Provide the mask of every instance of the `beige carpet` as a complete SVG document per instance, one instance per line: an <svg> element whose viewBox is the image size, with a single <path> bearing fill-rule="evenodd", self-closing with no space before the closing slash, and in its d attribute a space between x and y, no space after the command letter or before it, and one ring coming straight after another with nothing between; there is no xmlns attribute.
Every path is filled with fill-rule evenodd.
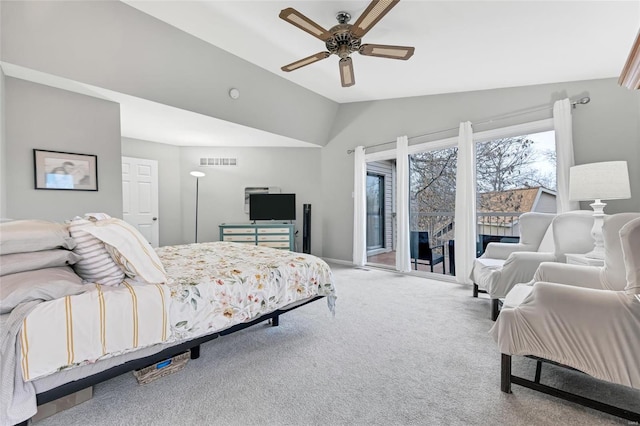
<svg viewBox="0 0 640 426"><path fill-rule="evenodd" d="M37 423L41 425L387 425L580 425L625 424L629 422L514 385L512 395L500 392L500 355L487 332L492 325L488 299L473 299L469 287L384 271L356 269L333 264L338 296L336 317L330 316L324 299L281 316L279 328L261 324L203 345L201 358L189 362L184 370L146 385L138 385L131 372L94 387L94 399ZM604 399L640 413L640 391L594 380L579 373L549 367L543 369L542 381ZM529 359L515 358L514 373L533 377L535 366Z"/></svg>

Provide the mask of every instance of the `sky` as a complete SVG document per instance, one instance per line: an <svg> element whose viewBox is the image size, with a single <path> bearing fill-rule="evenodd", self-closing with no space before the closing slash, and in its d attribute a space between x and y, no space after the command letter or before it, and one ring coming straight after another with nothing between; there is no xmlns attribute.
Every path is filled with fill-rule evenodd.
<svg viewBox="0 0 640 426"><path fill-rule="evenodd" d="M550 150L555 151L555 131L554 130L528 135L528 139L534 141L534 149L540 152L544 152ZM544 174L555 174L555 163L548 161L540 161L538 165L539 170Z"/></svg>

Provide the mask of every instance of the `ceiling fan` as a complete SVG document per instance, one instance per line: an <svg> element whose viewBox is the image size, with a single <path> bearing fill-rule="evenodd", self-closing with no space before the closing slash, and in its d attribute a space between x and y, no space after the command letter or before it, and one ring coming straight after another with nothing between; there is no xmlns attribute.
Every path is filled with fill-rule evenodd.
<svg viewBox="0 0 640 426"><path fill-rule="evenodd" d="M335 54L340 57L339 64L341 83L343 87L353 86L355 83L352 60L350 54L356 51L363 55L406 60L414 54L414 47L373 44L361 44L361 38L386 14L397 4L400 0L373 0L353 25L348 23L351 18L350 14L346 12L339 12L336 17L339 23L328 31L293 8L286 8L280 12L279 17L326 43L325 44L327 51L323 51L286 65L281 68L286 73L321 60Z"/></svg>

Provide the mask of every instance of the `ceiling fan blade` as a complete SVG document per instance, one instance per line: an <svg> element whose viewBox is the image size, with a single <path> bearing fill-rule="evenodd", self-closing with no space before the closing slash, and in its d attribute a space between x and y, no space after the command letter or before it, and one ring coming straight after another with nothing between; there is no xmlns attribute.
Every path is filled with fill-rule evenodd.
<svg viewBox="0 0 640 426"><path fill-rule="evenodd" d="M363 55L405 60L409 59L413 55L415 48L406 46L398 46L374 44L364 44L360 46L359 52Z"/></svg>
<svg viewBox="0 0 640 426"><path fill-rule="evenodd" d="M340 59L339 63L339 67L342 87L349 87L354 85L355 83L353 67L352 60L350 57Z"/></svg>
<svg viewBox="0 0 640 426"><path fill-rule="evenodd" d="M354 23L352 29L354 36L361 38L390 10L400 1L398 0L373 0L366 9Z"/></svg>
<svg viewBox="0 0 640 426"><path fill-rule="evenodd" d="M284 20L299 28L317 38L325 42L332 37L332 34L293 8L287 8L280 11L279 17Z"/></svg>
<svg viewBox="0 0 640 426"><path fill-rule="evenodd" d="M325 51L326 52L321 52L302 59L281 67L281 71L289 72L318 61L326 58L330 56L331 54Z"/></svg>

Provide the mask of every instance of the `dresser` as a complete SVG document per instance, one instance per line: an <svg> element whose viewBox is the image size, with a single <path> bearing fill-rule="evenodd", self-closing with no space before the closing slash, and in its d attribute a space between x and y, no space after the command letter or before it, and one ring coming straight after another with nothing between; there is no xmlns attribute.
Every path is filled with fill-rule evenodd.
<svg viewBox="0 0 640 426"><path fill-rule="evenodd" d="M266 224L223 224L219 225L220 233L220 241L244 243L294 251L295 247L294 245L295 239L295 225L278 223L274 224L270 223Z"/></svg>

